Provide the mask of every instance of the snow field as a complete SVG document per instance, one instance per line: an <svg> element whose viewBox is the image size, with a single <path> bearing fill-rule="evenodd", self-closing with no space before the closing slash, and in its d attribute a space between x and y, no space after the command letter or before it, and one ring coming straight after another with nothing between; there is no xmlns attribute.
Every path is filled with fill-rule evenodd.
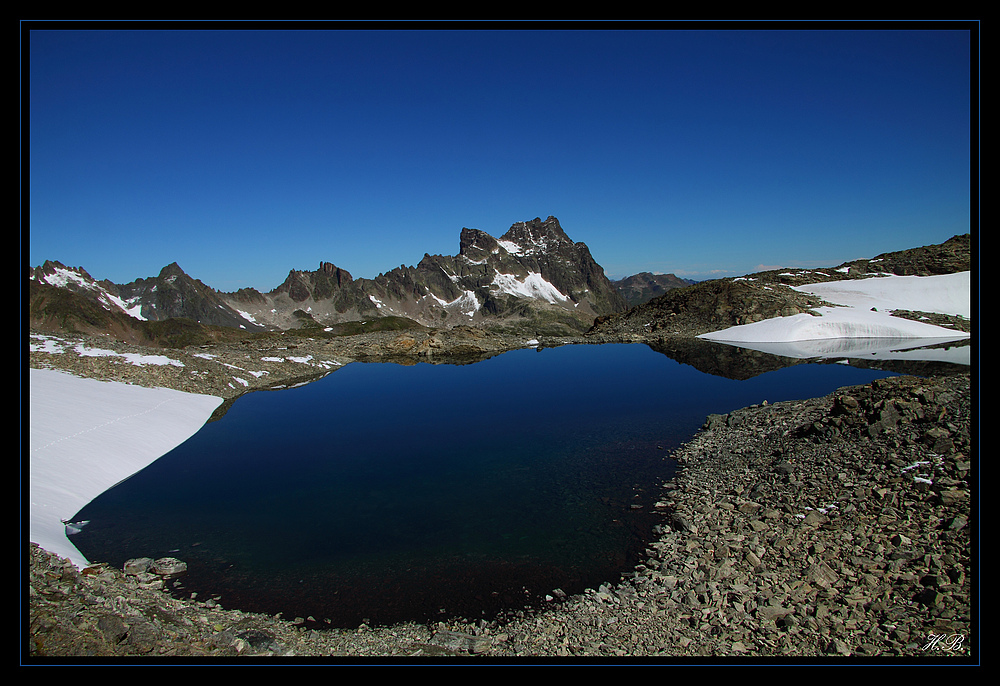
<svg viewBox="0 0 1000 686"><path fill-rule="evenodd" d="M82 568L88 563L67 537L64 522L104 491L139 471L195 434L221 403L221 398L160 388L152 389L120 383L81 378L55 370L29 369L28 495L29 538L51 552L67 557Z"/></svg>
<svg viewBox="0 0 1000 686"><path fill-rule="evenodd" d="M803 313L787 317L779 317L700 335L704 339L736 343L768 343L847 338L963 338L969 335L926 323L892 316L890 311L900 309L954 315L971 318L971 272L924 277L910 276L880 276L867 279L811 284L794 288L801 292L813 294L836 306L815 308L815 315Z"/></svg>

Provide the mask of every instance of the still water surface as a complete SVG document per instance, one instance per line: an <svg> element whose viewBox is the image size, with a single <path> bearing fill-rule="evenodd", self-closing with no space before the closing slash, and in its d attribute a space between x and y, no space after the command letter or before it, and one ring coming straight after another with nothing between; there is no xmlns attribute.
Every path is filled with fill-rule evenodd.
<svg viewBox="0 0 1000 686"><path fill-rule="evenodd" d="M616 579L639 561L659 519L652 508L673 468L668 453L693 435L707 416L756 403L822 396L841 386L866 383L890 374L835 364L801 364L740 381L704 374L641 345L603 345L515 351L469 365L351 364L321 380L298 388L248 394L238 400L221 420L207 424L188 441L88 504L74 519L91 521L72 541L87 558L120 566L129 557L177 556L190 565L178 592L220 597L223 607L314 618L318 623L346 627L457 615L474 618L525 605L558 587L571 594Z"/></svg>

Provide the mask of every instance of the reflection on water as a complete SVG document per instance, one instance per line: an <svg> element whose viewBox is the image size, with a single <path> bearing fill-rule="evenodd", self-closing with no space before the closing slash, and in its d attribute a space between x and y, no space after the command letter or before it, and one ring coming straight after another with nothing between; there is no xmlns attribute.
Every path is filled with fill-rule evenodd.
<svg viewBox="0 0 1000 686"><path fill-rule="evenodd" d="M223 607L314 618L337 626L431 619L448 613L476 617L522 606L557 588L572 594L617 578L640 560L660 518L654 511L659 485L673 473L668 453L692 436L707 416L752 404L824 395L843 385L866 383L890 373L841 365L796 363L740 381L704 372L639 345L602 345L514 351L471 365L352 364L323 379L298 388L242 396L223 416L161 459L91 502L72 519L90 521L72 540L88 559L120 565L129 557L174 555L189 562L183 590L222 596ZM719 359L710 352L734 349L712 344L687 351L688 359ZM763 352L739 351L763 367Z"/></svg>
<svg viewBox="0 0 1000 686"><path fill-rule="evenodd" d="M932 361L969 366L971 362L971 346L968 336L951 338L842 338L807 340L787 342L737 342L717 341L724 344L790 358L802 358L824 359L837 357L888 360Z"/></svg>

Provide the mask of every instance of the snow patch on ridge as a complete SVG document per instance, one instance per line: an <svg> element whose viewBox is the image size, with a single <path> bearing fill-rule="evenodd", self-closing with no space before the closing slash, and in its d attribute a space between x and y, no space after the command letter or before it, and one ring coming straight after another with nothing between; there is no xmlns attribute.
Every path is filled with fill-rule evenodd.
<svg viewBox="0 0 1000 686"><path fill-rule="evenodd" d="M539 273L531 272L521 281L515 275L496 272L491 286L496 286L501 292L520 297L525 297L545 300L550 303L566 302L570 299L558 290L555 286L543 278Z"/></svg>
<svg viewBox="0 0 1000 686"><path fill-rule="evenodd" d="M523 255L523 252L521 246L511 241L505 240L499 240L496 242L510 254L517 256Z"/></svg>
<svg viewBox="0 0 1000 686"><path fill-rule="evenodd" d="M466 290L457 298L451 301L446 301L432 293L428 293L425 298L429 296L439 303L443 307L447 309L457 309L466 316L473 317L477 311L481 308L481 304L473 291Z"/></svg>
<svg viewBox="0 0 1000 686"><path fill-rule="evenodd" d="M867 308L875 307L879 310L892 310L899 309L956 315L971 319L971 272L961 272L935 276L902 276L888 275L855 280L846 280L811 284L794 287L798 291L818 296L828 302L855 308Z"/></svg>
<svg viewBox="0 0 1000 686"><path fill-rule="evenodd" d="M252 314L238 309L235 311L242 317L248 321L254 324L258 323Z"/></svg>

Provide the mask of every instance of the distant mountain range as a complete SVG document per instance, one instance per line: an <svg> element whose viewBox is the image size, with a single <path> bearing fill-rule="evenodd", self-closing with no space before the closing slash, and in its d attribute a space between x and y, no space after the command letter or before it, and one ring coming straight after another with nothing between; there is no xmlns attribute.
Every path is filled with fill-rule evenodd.
<svg viewBox="0 0 1000 686"><path fill-rule="evenodd" d="M315 271L291 270L284 282L266 294L249 287L231 293L219 292L186 274L176 262L165 266L157 276L122 284L96 280L81 267L71 268L53 260L29 270L30 326L47 330L105 333L136 342L147 342L177 333L177 321L170 328L155 323L179 319L187 327L229 328L249 332L333 325L390 316L422 326L445 327L460 325L522 327L541 332L576 333L588 330L596 317L625 311L628 307L690 282L668 275L641 274L615 282L609 280L584 243L571 241L555 217L515 223L498 239L479 229L462 228L457 256L425 255L415 267L402 265L373 279L353 278L349 272L329 262L321 262Z"/></svg>
<svg viewBox="0 0 1000 686"><path fill-rule="evenodd" d="M685 287L697 283L695 280L683 279L673 274L653 274L649 272L642 272L610 283L623 296L630 307L635 307L663 294L672 289Z"/></svg>
<svg viewBox="0 0 1000 686"><path fill-rule="evenodd" d="M500 239L478 229L461 229L457 256L425 255L415 267L402 265L373 279L358 278L329 262L321 262L315 271L291 270L284 282L266 294L248 287L232 293L219 292L186 274L177 263L168 264L158 275L121 285L95 279L81 267L70 268L52 260L29 270L28 326L41 331L108 335L125 342L172 347L239 339L256 332L319 329L330 335L390 329L476 327L529 335L577 335L643 338L669 332L690 335L810 310L819 300L781 287L821 281L863 278L877 274L928 275L970 270L971 235L955 236L944 243L888 253L822 270L773 270L744 277L719 279L696 283L673 276L642 273L616 281L609 280L584 243L571 241L555 217L515 223Z"/></svg>

